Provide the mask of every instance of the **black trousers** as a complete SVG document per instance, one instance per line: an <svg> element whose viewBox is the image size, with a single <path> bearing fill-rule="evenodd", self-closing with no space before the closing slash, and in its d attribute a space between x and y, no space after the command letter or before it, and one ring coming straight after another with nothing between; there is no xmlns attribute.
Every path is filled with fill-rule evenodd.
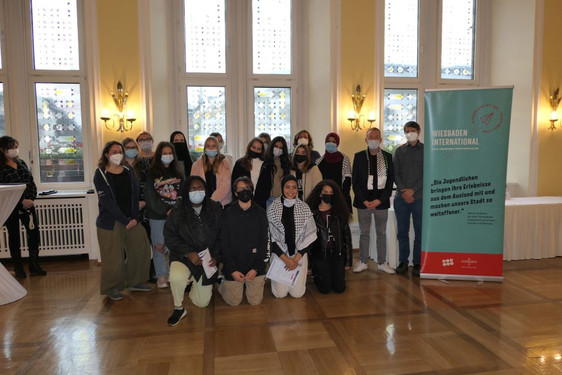
<svg viewBox="0 0 562 375"><path fill-rule="evenodd" d="M327 259L323 259L312 257L312 268L314 276L314 282L320 293L328 293L332 290L337 293L342 293L345 289L345 261L346 263L345 255L342 255Z"/></svg>
<svg viewBox="0 0 562 375"><path fill-rule="evenodd" d="M39 248L39 226L35 209L35 207L32 207L27 210L22 210L14 209L4 224L8 230L9 248L12 260L17 264L22 262L21 252L20 229L20 220L26 230L28 247L30 259L35 260L38 258ZM30 229L31 217L33 222L33 229Z"/></svg>

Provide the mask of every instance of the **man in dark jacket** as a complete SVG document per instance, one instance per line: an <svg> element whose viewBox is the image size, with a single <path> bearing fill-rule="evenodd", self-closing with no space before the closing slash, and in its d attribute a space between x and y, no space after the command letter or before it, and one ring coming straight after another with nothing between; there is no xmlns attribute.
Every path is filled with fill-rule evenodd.
<svg viewBox="0 0 562 375"><path fill-rule="evenodd" d="M373 216L375 220L378 270L388 273L396 273L386 262L386 228L394 175L392 158L391 154L381 149L382 138L379 128L371 128L367 131L365 141L369 148L355 154L352 171L352 183L355 196L353 206L357 208L360 231L360 260L353 268L353 272L362 272L368 268L367 263L369 255L371 221Z"/></svg>
<svg viewBox="0 0 562 375"><path fill-rule="evenodd" d="M239 305L242 301L244 289L249 305L256 305L262 302L265 278L265 262L267 257L268 239L268 221L265 211L251 200L253 193L253 184L250 178L244 175L233 182L233 190L237 198L224 213L221 235L221 241L223 261L223 272L225 279L219 286L218 290L227 304L234 306Z"/></svg>

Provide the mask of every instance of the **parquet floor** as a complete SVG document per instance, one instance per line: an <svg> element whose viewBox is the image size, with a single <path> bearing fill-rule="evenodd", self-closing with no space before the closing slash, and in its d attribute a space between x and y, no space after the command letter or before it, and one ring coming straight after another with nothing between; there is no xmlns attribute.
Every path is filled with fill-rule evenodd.
<svg viewBox="0 0 562 375"><path fill-rule="evenodd" d="M188 304L189 316L174 328L166 327L166 320L173 309L170 290L155 290L149 293L127 292L124 301L112 302L99 295L100 268L96 263L85 260L48 261L43 264L49 272L47 277L28 278L23 283L30 293L22 300L0 308L0 374L336 374L484 374L489 375L562 373L562 258L504 263L505 283L443 282L380 273L373 268L360 274L348 274L348 290L342 295L320 295L311 283L304 298L276 300L266 286L265 300L261 306L227 306L216 293L208 309L200 309Z"/></svg>

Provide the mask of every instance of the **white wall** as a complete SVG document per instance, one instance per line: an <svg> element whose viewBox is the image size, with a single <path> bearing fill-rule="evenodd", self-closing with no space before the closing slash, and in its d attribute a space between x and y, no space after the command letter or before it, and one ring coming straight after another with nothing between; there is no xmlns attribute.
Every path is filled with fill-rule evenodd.
<svg viewBox="0 0 562 375"><path fill-rule="evenodd" d="M514 85L514 92L512 108L507 175L507 183L518 183L517 195L534 195L535 192L529 190L531 170L536 166L531 154L533 86L534 71L533 66L534 56L535 0L491 0L491 37L490 60L491 64L490 79L491 86Z"/></svg>

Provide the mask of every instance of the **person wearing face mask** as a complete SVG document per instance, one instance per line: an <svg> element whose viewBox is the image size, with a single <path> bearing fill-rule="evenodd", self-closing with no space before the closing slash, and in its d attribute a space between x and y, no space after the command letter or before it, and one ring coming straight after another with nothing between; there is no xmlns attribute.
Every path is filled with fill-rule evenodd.
<svg viewBox="0 0 562 375"><path fill-rule="evenodd" d="M266 203L266 208L268 208L275 199L281 196L282 192L281 185L281 181L283 177L291 173L291 160L289 156L288 147L285 138L281 136L277 136L271 141L271 146L267 148L265 156L264 164L269 174L270 188L269 196Z"/></svg>
<svg viewBox="0 0 562 375"><path fill-rule="evenodd" d="M132 171L129 167L124 166L123 157L123 147L119 142L111 141L105 145L94 176L94 184L97 192L99 212L96 222L98 239L102 261L101 268L100 293L115 301L123 299L122 290L127 287L132 291L149 291L152 289L143 283L148 275L150 264L150 244L145 231L138 223L139 217L139 184Z"/></svg>
<svg viewBox="0 0 562 375"><path fill-rule="evenodd" d="M184 307L184 294L188 283L193 284L188 295L194 305L202 308L208 305L212 297L213 285L218 276L218 271L207 277L199 253L208 249L211 258L208 264L211 268L218 265L221 259L221 250L220 237L222 221L222 208L220 203L211 200L206 193L206 182L200 176L189 176L182 188L182 199L166 220L164 231L164 240L170 251L170 287L173 299L174 309L167 322L169 326L175 326L187 313Z"/></svg>
<svg viewBox="0 0 562 375"><path fill-rule="evenodd" d="M234 185L233 183L241 176L246 176L250 178L255 189L253 201L264 209L266 208L266 202L269 197L271 187L270 174L264 161L264 155L265 149L262 139L255 137L248 143L244 157L237 160L232 171L231 181L233 185L232 196L235 196Z"/></svg>
<svg viewBox="0 0 562 375"><path fill-rule="evenodd" d="M234 181L233 186L237 200L232 203L224 212L221 234L221 243L224 279L217 289L226 303L232 306L239 305L243 299L244 289L247 301L251 305L256 305L262 303L265 278L266 263L268 256L268 223L266 214L263 208L257 205L252 200L253 190L253 184L250 178L243 175Z"/></svg>
<svg viewBox="0 0 562 375"><path fill-rule="evenodd" d="M20 220L26 230L29 253L29 271L32 276L38 275L42 276L46 275L46 271L42 269L39 263L39 225L34 203L37 195L37 189L31 172L24 161L19 158L19 145L17 140L9 136L2 136L0 139L0 183L6 184L10 183L17 184L25 184L26 187L16 206L4 224L8 232L9 246L10 253L14 266L15 276L18 278L26 278L26 273L23 267L23 261L21 255L20 230Z"/></svg>
<svg viewBox="0 0 562 375"><path fill-rule="evenodd" d="M314 165L321 156L319 152L314 150L314 146L312 138L310 134L307 130L299 130L295 135L293 139L293 152L297 146L302 145L308 146L310 150L311 157L311 161Z"/></svg>
<svg viewBox="0 0 562 375"><path fill-rule="evenodd" d="M298 182L298 197L302 200L306 200L313 189L322 179L322 174L316 165L312 163L310 153L310 147L303 145L298 145L294 151L292 169L291 174L295 176Z"/></svg>
<svg viewBox="0 0 562 375"><path fill-rule="evenodd" d="M266 151L271 143L271 137L269 133L263 132L258 135L258 138L260 138L264 144L264 152Z"/></svg>
<svg viewBox="0 0 562 375"><path fill-rule="evenodd" d="M396 271L399 275L407 272L409 263L410 247L409 231L410 227L410 217L412 218L415 235L413 250L413 276L420 276L421 264L421 246L423 182L423 143L419 142L420 125L414 121L409 121L403 126L407 142L396 149L394 156L394 173L397 190L394 199L394 204L397 226L397 236L399 244L399 264Z"/></svg>
<svg viewBox="0 0 562 375"><path fill-rule="evenodd" d="M348 156L340 152L338 149L340 142L340 138L337 133L331 132L326 137L325 142L325 154L317 160L316 164L317 164L322 174L323 179L333 180L341 189L343 193L350 212L352 211L350 191L351 187L351 164Z"/></svg>
<svg viewBox="0 0 562 375"><path fill-rule="evenodd" d="M342 293L345 289L345 271L351 268L352 262L352 251L351 234L349 226L350 213L340 188L333 180L322 180L314 189L308 198L307 203L311 209L316 225L318 238L313 244L309 252L310 260L309 266L310 270L309 274L314 274L313 280L320 293L326 294L333 290L337 293Z"/></svg>
<svg viewBox="0 0 562 375"><path fill-rule="evenodd" d="M224 207L230 203L232 199L231 186L231 167L227 158L220 152L218 139L213 136L209 136L205 141L204 147L204 151L200 158L193 164L191 175L201 177L206 183L206 190L207 194L212 200L220 202Z"/></svg>
<svg viewBox="0 0 562 375"><path fill-rule="evenodd" d="M232 155L227 152L227 149L226 144L222 136L219 132L214 132L209 135L216 138L218 142L218 150L220 154L221 154L228 160L230 168L232 169L234 165L234 160Z"/></svg>
<svg viewBox="0 0 562 375"><path fill-rule="evenodd" d="M163 235L163 230L166 219L172 209L177 203L180 196L180 188L184 178L183 174L178 165L173 145L168 142L160 142L157 147L148 175L145 192L146 206L146 216L150 219L151 240L153 248L153 258L158 288L164 288L168 287L168 267L166 256L168 251L165 245Z"/></svg>
<svg viewBox="0 0 562 375"><path fill-rule="evenodd" d="M381 148L382 137L379 129L374 127L367 130L365 140L368 149L355 153L352 171L352 183L355 196L353 204L357 209L360 232L360 260L353 268L353 272L361 272L368 269L368 265L370 241L370 230L373 217L375 222L378 270L391 274L395 272L387 263L386 239L386 227L394 178L392 155Z"/></svg>
<svg viewBox="0 0 562 375"><path fill-rule="evenodd" d="M190 154L188 146L187 141L184 134L180 131L173 131L170 136L170 141L174 146L175 151L177 156L179 167L183 171L185 176L189 176L191 174L191 170L193 162Z"/></svg>
<svg viewBox="0 0 562 375"><path fill-rule="evenodd" d="M293 286L288 286L271 279L271 287L273 295L277 298L283 298L289 295L295 298L301 298L306 291L306 281L308 265L308 259L307 252L317 237L316 226L309 206L298 198L297 180L295 176L289 175L282 178L282 196L274 200L267 211L270 233L272 263L277 258L283 262L287 270L293 270L300 266L301 269Z"/></svg>

